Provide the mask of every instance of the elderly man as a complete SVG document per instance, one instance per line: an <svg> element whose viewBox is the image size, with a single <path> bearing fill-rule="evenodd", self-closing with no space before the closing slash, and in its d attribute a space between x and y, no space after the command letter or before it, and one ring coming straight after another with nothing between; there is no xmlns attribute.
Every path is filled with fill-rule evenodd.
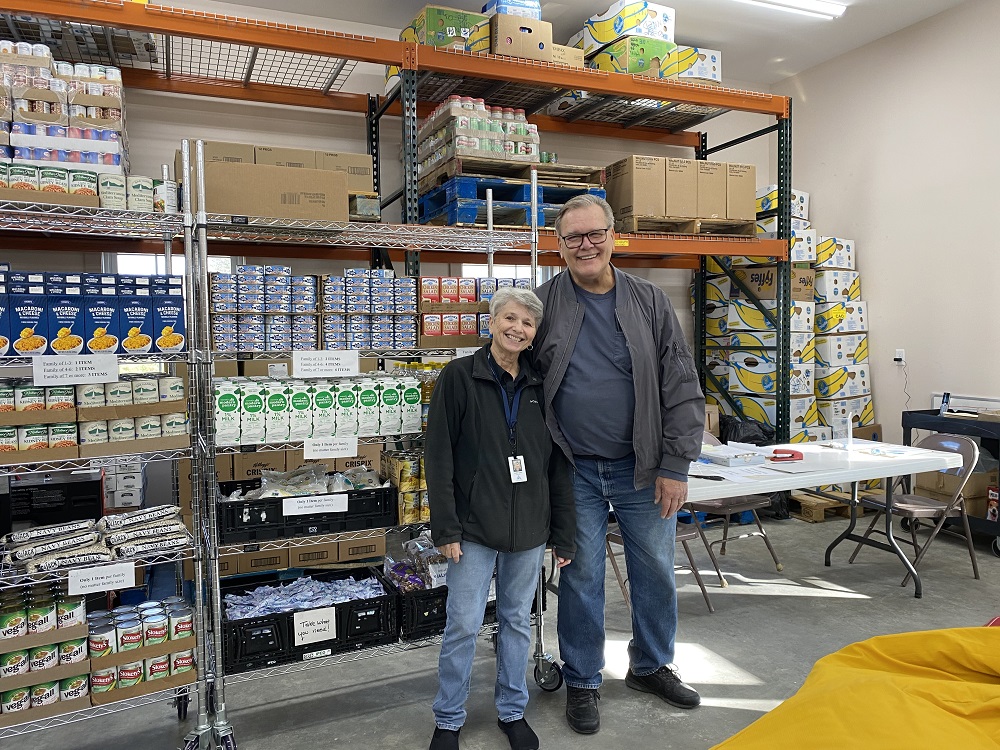
<svg viewBox="0 0 1000 750"><path fill-rule="evenodd" d="M534 360L544 379L547 422L557 444L575 464L574 487L577 516L577 551L574 564L561 571L558 632L567 690L566 720L574 731L588 735L600 730L598 702L604 664L605 540L609 510L613 508L622 533L631 588L633 638L628 649L630 664L625 683L631 688L652 694L679 708L694 708L701 702L697 691L683 683L672 665L677 624L674 560L676 513L686 499L688 465L699 456L704 420L704 400L693 359L670 302L661 288L610 265L615 238L613 209L602 199L587 194L566 202L555 223L561 254L568 270L535 290L547 310L535 341Z"/></svg>

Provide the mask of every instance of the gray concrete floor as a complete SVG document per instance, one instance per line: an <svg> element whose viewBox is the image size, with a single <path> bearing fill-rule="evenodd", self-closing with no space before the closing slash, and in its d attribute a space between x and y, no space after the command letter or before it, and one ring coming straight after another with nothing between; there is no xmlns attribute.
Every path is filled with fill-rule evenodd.
<svg viewBox="0 0 1000 750"><path fill-rule="evenodd" d="M703 750L723 741L796 692L816 660L852 642L887 633L980 625L1000 613L1000 561L991 554L988 538L977 544L982 580L974 581L964 542L944 537L935 542L923 565L924 599L914 599L912 585L901 589L902 569L896 559L876 550L864 550L856 563L848 566L849 546L838 547L832 568L823 567L823 549L847 524L842 518L811 525L795 519L766 524L785 569L778 574L761 541L751 540L733 545L722 562L731 586L720 588L700 543L691 543L717 612L710 615L690 573L678 573L680 622L676 660L684 678L700 691L704 704L694 711L681 711L624 686L630 628L628 614L609 568L607 607L607 666L601 704L603 729L590 738L574 734L563 720L565 692L543 693L528 678L532 696L527 715L546 750L574 750L645 747ZM430 707L436 688L436 646L406 653L232 686L226 693L229 714L241 750L352 748L418 750L427 746L434 725ZM28 736L19 741L21 750L61 747L88 750L128 747L165 750L178 747L188 725L181 725L165 703ZM490 644L483 639L478 652L462 745L465 750L501 750L508 745L497 727L491 683L495 674ZM546 647L556 653L555 600L546 619ZM854 710L847 698L843 711Z"/></svg>

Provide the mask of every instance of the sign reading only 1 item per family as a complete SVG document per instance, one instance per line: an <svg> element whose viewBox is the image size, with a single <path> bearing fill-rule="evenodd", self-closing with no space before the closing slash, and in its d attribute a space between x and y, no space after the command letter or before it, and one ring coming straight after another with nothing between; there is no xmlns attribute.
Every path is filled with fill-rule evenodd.
<svg viewBox="0 0 1000 750"><path fill-rule="evenodd" d="M115 382L119 379L118 358L114 354L96 354L94 355L59 355L37 356L32 358L33 379L35 384L41 386Z"/></svg>
<svg viewBox="0 0 1000 750"><path fill-rule="evenodd" d="M295 378L324 377L349 377L360 373L359 356L359 351L343 350L345 351L317 351L313 352L301 351L293 352L293 373Z"/></svg>
<svg viewBox="0 0 1000 750"><path fill-rule="evenodd" d="M74 596L135 587L136 569L134 562L124 562L115 564L76 569L71 569L68 573L68 586L69 594Z"/></svg>
<svg viewBox="0 0 1000 750"><path fill-rule="evenodd" d="M283 498L282 508L284 516L296 516L326 513L340 513L348 511L348 493L343 493L309 496L303 496Z"/></svg>
<svg viewBox="0 0 1000 750"><path fill-rule="evenodd" d="M351 437L340 437L310 438L304 440L304 459L309 460L344 458L350 458L358 455L358 441L357 436Z"/></svg>
<svg viewBox="0 0 1000 750"><path fill-rule="evenodd" d="M336 607L325 607L293 613L293 622L294 644L298 646L332 640L337 637L336 626Z"/></svg>

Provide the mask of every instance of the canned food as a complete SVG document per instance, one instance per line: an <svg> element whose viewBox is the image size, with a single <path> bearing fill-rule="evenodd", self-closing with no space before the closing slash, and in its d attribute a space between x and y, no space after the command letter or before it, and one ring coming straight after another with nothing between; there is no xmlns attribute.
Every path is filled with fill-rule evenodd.
<svg viewBox="0 0 1000 750"><path fill-rule="evenodd" d="M8 40L0 40L0 54L13 54L15 51L15 46L13 42Z"/></svg>
<svg viewBox="0 0 1000 750"><path fill-rule="evenodd" d="M27 616L28 634L34 634L45 633L56 629L57 625L56 604L50 599L47 601L39 601L30 605L27 610Z"/></svg>
<svg viewBox="0 0 1000 750"><path fill-rule="evenodd" d="M59 662L59 646L52 644L29 649L29 672L37 672L57 666Z"/></svg>
<svg viewBox="0 0 1000 750"><path fill-rule="evenodd" d="M169 637L170 640L177 640L193 636L194 623L193 612L189 607L184 609L168 610L169 626L170 626Z"/></svg>
<svg viewBox="0 0 1000 750"><path fill-rule="evenodd" d="M89 693L89 679L87 675L82 675L61 680L59 684L59 697L60 701L68 701L86 697Z"/></svg>
<svg viewBox="0 0 1000 750"><path fill-rule="evenodd" d="M27 112L31 112L31 105L29 100L21 98L15 98L13 101L13 109L16 111ZM26 85L26 79L23 84Z"/></svg>
<svg viewBox="0 0 1000 750"><path fill-rule="evenodd" d="M163 416L161 420L162 436L167 437L185 435L188 433L188 421L185 413L172 413Z"/></svg>
<svg viewBox="0 0 1000 750"><path fill-rule="evenodd" d="M114 107L103 110L104 114L104 119L113 120L120 120L122 117L122 110L119 108Z"/></svg>
<svg viewBox="0 0 1000 750"><path fill-rule="evenodd" d="M29 100L29 111L36 114L50 114L51 112L52 103L47 101L35 100Z"/></svg>
<svg viewBox="0 0 1000 750"><path fill-rule="evenodd" d="M144 664L142 660L120 665L117 672L117 684L118 688L125 688L135 686L143 681Z"/></svg>
<svg viewBox="0 0 1000 750"><path fill-rule="evenodd" d="M57 601L57 628L66 628L84 624L88 622L85 604L85 597L81 596L76 596L72 597L68 596L61 596Z"/></svg>
<svg viewBox="0 0 1000 750"><path fill-rule="evenodd" d="M170 376L165 376L158 379L159 397L159 401L170 401L183 400L185 397L185 388L183 379L178 377Z"/></svg>
<svg viewBox="0 0 1000 750"><path fill-rule="evenodd" d="M19 650L0 655L0 679L29 673L29 650Z"/></svg>
<svg viewBox="0 0 1000 750"><path fill-rule="evenodd" d="M135 418L120 418L122 419L108 420L108 426L109 442L126 442L136 440Z"/></svg>
<svg viewBox="0 0 1000 750"><path fill-rule="evenodd" d="M59 683L56 681L37 684L31 688L31 708L37 708L52 705L58 702L59 698Z"/></svg>
<svg viewBox="0 0 1000 750"><path fill-rule="evenodd" d="M32 56L32 46L30 43L22 42L16 42L15 45L15 50L16 54L26 56Z"/></svg>
<svg viewBox="0 0 1000 750"><path fill-rule="evenodd" d="M104 119L103 111L101 107L89 106L86 109L86 117L90 119Z"/></svg>
<svg viewBox="0 0 1000 750"><path fill-rule="evenodd" d="M114 627L114 622L112 617L108 616L103 616L92 620L88 620L89 629L108 627Z"/></svg>
<svg viewBox="0 0 1000 750"><path fill-rule="evenodd" d="M41 411L45 409L45 388L42 386L35 386L30 383L19 383L14 386L13 390L15 411Z"/></svg>
<svg viewBox="0 0 1000 750"><path fill-rule="evenodd" d="M105 393L104 385L99 383L90 383L75 385L75 406L82 408L97 408L106 406Z"/></svg>
<svg viewBox="0 0 1000 750"><path fill-rule="evenodd" d="M144 660L144 680L151 681L167 677L170 675L171 658L169 654L164 656L151 657Z"/></svg>
<svg viewBox="0 0 1000 750"><path fill-rule="evenodd" d="M188 601L184 597L175 595L166 598L161 601L161 605L166 609L172 605L178 605L189 606Z"/></svg>
<svg viewBox="0 0 1000 750"><path fill-rule="evenodd" d="M170 657L171 661L171 674L179 674L191 671L194 667L194 651L190 649L173 653Z"/></svg>
<svg viewBox="0 0 1000 750"><path fill-rule="evenodd" d="M132 379L132 384L133 404L153 404L159 402L159 384L157 378L151 378L144 377Z"/></svg>
<svg viewBox="0 0 1000 750"><path fill-rule="evenodd" d="M122 80L121 71L119 68L111 66L107 66L105 71L106 75L106 79L110 81L116 81L120 82Z"/></svg>
<svg viewBox="0 0 1000 750"><path fill-rule="evenodd" d="M90 688L93 693L99 693L108 692L115 689L117 685L117 667L108 667L110 668L93 669L90 678Z"/></svg>
<svg viewBox="0 0 1000 750"><path fill-rule="evenodd" d="M45 425L30 425L28 426L22 426L17 428L17 436L18 450L32 450L45 449L49 447L48 440L48 427Z"/></svg>
<svg viewBox="0 0 1000 750"><path fill-rule="evenodd" d="M57 75L62 76L72 77L74 73L74 67L72 63L58 61L54 63L54 68Z"/></svg>
<svg viewBox="0 0 1000 750"><path fill-rule="evenodd" d="M79 424L79 438L82 445L109 443L109 438L108 425L107 421L100 420L94 421L83 422Z"/></svg>
<svg viewBox="0 0 1000 750"><path fill-rule="evenodd" d="M63 642L59 646L58 652L60 664L70 664L82 662L88 657L88 645L86 637Z"/></svg>
<svg viewBox="0 0 1000 750"><path fill-rule="evenodd" d="M98 194L98 182L97 173L89 170L71 169L69 172L69 185L71 194L97 196Z"/></svg>
<svg viewBox="0 0 1000 750"><path fill-rule="evenodd" d="M102 153L104 152L98 154L98 163L101 164L111 166L119 166L121 163L121 155L116 153Z"/></svg>
<svg viewBox="0 0 1000 750"><path fill-rule="evenodd" d="M167 642L169 634L169 623L167 615L152 615L142 620L142 628L143 642L146 646Z"/></svg>
<svg viewBox="0 0 1000 750"><path fill-rule="evenodd" d="M62 448L73 447L79 445L78 432L77 424L75 423L64 423L52 424L48 426L48 444L50 448Z"/></svg>
<svg viewBox="0 0 1000 750"><path fill-rule="evenodd" d="M116 84L110 84L106 83L101 86L103 96L115 98L120 98L121 94L121 86Z"/></svg>
<svg viewBox="0 0 1000 750"><path fill-rule="evenodd" d="M115 608L110 611L111 615L116 617L125 616L135 616L138 612L138 607L125 605L126 606L120 606Z"/></svg>
<svg viewBox="0 0 1000 750"><path fill-rule="evenodd" d="M51 53L49 47L43 44L31 44L31 53L33 56L44 57L50 57Z"/></svg>
<svg viewBox="0 0 1000 750"><path fill-rule="evenodd" d="M17 428L13 426L0 426L0 452L10 452L18 450L17 433Z"/></svg>
<svg viewBox="0 0 1000 750"><path fill-rule="evenodd" d="M163 610L165 605L160 601L155 601L151 600L151 601L142 602L136 606L136 610L142 615L152 610L152 611Z"/></svg>
<svg viewBox="0 0 1000 750"><path fill-rule="evenodd" d="M121 621L116 624L116 628L117 648L119 653L140 648L143 646L143 630L141 621L136 618L128 620Z"/></svg>
<svg viewBox="0 0 1000 750"><path fill-rule="evenodd" d="M90 76L88 76L92 79L99 80L104 80L106 77L106 66L102 65L91 65Z"/></svg>
<svg viewBox="0 0 1000 750"><path fill-rule="evenodd" d="M28 85L34 89L45 90L50 90L50 80L52 79L42 76L28 77Z"/></svg>
<svg viewBox="0 0 1000 750"><path fill-rule="evenodd" d="M135 417L135 434L137 439L156 439L162 437L161 416Z"/></svg>
<svg viewBox="0 0 1000 750"><path fill-rule="evenodd" d="M80 105L70 105L68 110L70 116L75 118L86 117L87 113L87 110L86 106ZM87 137L85 136L77 136L80 137Z"/></svg>
<svg viewBox="0 0 1000 750"><path fill-rule="evenodd" d="M88 622L109 617L110 613L108 610L94 610L86 614L86 619Z"/></svg>
<svg viewBox="0 0 1000 750"><path fill-rule="evenodd" d="M91 77L91 68L89 64L77 63L73 67L73 77L88 79Z"/></svg>
<svg viewBox="0 0 1000 750"><path fill-rule="evenodd" d="M62 93L67 91L67 86L66 82L61 79L57 78L50 78L49 81L49 89L54 92ZM60 110L60 114L62 113Z"/></svg>
<svg viewBox="0 0 1000 750"><path fill-rule="evenodd" d="M132 405L134 402L132 384L129 380L105 383L105 398L107 406L113 406Z"/></svg>
<svg viewBox="0 0 1000 750"><path fill-rule="evenodd" d="M49 106L49 113L55 115L66 116L68 113L68 104L60 102L52 102Z"/></svg>
<svg viewBox="0 0 1000 750"><path fill-rule="evenodd" d="M112 654L117 653L117 632L115 626L111 625L105 625L91 628L88 638L88 649L91 660Z"/></svg>
<svg viewBox="0 0 1000 750"><path fill-rule="evenodd" d="M105 86L101 83L87 83L84 88L86 94L99 97L104 95L104 90Z"/></svg>
<svg viewBox="0 0 1000 750"><path fill-rule="evenodd" d="M29 709L31 705L31 693L29 688L19 688L18 689L7 691L0 694L0 710L4 714L12 713Z"/></svg>
<svg viewBox="0 0 1000 750"><path fill-rule="evenodd" d="M45 387L45 406L46 410L64 409L73 409L75 405L75 388L71 385L66 386L51 386Z"/></svg>
<svg viewBox="0 0 1000 750"><path fill-rule="evenodd" d="M11 412L15 411L14 386L13 382L9 380L0 380L0 412Z"/></svg>

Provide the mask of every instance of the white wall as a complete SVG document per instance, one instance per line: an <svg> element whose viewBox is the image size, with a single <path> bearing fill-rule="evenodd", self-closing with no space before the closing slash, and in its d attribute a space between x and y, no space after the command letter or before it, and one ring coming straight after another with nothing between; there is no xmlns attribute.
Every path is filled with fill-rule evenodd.
<svg viewBox="0 0 1000 750"><path fill-rule="evenodd" d="M994 90L1000 75L1000 56L993 35L1000 26L1000 4L993 0L974 0L773 86L774 92L793 96L793 185L811 193L811 220L822 235L852 237L857 243L863 297L870 305L870 347L877 416L890 440L901 438L900 413L905 407L904 372L891 363L895 348L905 348L908 363L910 408L929 408L932 390L989 397L999 395L1000 348L995 327L1000 319L1000 266L994 222L997 207L1000 154L996 132L1000 106Z"/></svg>

